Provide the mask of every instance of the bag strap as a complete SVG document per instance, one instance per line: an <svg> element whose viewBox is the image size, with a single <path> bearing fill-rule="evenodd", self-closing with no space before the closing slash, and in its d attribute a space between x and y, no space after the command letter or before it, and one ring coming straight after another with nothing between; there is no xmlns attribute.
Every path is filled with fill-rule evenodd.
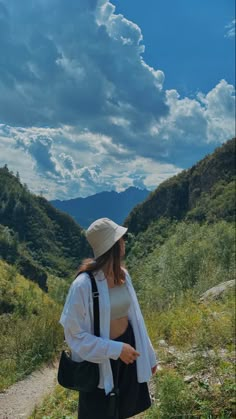
<svg viewBox="0 0 236 419"><path fill-rule="evenodd" d="M91 281L92 291L93 303L94 321L94 335L99 337L100 335L100 328L99 309L99 294L94 276L92 272L91 271L87 271Z"/></svg>

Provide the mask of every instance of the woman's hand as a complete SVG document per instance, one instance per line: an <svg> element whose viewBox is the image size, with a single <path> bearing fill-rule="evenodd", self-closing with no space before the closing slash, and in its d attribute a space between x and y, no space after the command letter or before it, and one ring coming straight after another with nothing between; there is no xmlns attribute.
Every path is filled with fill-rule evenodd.
<svg viewBox="0 0 236 419"><path fill-rule="evenodd" d="M156 372L157 370L157 366L156 364L153 368L152 366L152 374L153 376Z"/></svg>
<svg viewBox="0 0 236 419"><path fill-rule="evenodd" d="M130 345L125 343L124 342L120 356L120 358L125 364L129 364L134 362L140 354Z"/></svg>

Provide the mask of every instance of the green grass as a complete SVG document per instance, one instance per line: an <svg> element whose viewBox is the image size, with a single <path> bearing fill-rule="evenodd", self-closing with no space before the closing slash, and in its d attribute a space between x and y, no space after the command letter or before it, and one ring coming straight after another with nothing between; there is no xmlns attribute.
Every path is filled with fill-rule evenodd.
<svg viewBox="0 0 236 419"><path fill-rule="evenodd" d="M206 304L200 304L189 295L180 303L162 313L154 312L150 314L144 310L145 321L150 335L158 354L162 368L155 376L155 392L156 402L154 406L142 414L142 419L199 418L211 419L215 418L228 419L234 417L234 393L235 389L233 357L234 319L233 312L234 300L232 292L223 299ZM30 419L77 419L77 413L78 393L63 389L58 385L52 395L45 399L41 406L37 407ZM160 339L165 339L167 343L167 348L159 347L158 343ZM195 376L190 382L185 382L185 376ZM222 347L227 355L222 357ZM173 351L168 353L169 348ZM181 330L183 332L181 340Z"/></svg>
<svg viewBox="0 0 236 419"><path fill-rule="evenodd" d="M140 303L144 309L148 309L151 312L161 311L167 309L178 300L185 297L187 290L191 290L197 297L205 291L221 282L234 279L235 273L235 226L231 223L221 221L214 224L202 224L187 222L180 222L161 245L160 242L151 249L148 254L145 254L145 243L143 243L143 252L140 251L137 258L133 248L129 253L127 262L135 287ZM138 240L136 246L140 245ZM155 228L152 233L155 235Z"/></svg>
<svg viewBox="0 0 236 419"><path fill-rule="evenodd" d="M195 345L201 348L219 348L232 344L234 336L235 314L234 310L235 306L234 291L231 290L227 296L220 300L203 303L198 303L199 300L188 291L180 302L175 304L169 309L159 312L155 311L151 312L147 310L143 306L143 311L152 341L156 342L160 339L166 339L169 344L186 350Z"/></svg>
<svg viewBox="0 0 236 419"><path fill-rule="evenodd" d="M144 419L163 419L179 417L222 418L233 418L235 414L235 391L234 340L235 310L234 293L231 289L221 300L204 303L199 303L193 296L186 294L185 298L180 302L164 312L145 313L146 323L153 342L157 349L162 368L155 377L157 404L147 414ZM167 347L158 347L159 339L165 339ZM184 379L188 376L193 377L188 382Z"/></svg>
<svg viewBox="0 0 236 419"><path fill-rule="evenodd" d="M77 419L78 399L78 393L74 391L67 390L58 385L57 385L55 389L52 394L46 397L43 402L40 406L36 407L29 419Z"/></svg>
<svg viewBox="0 0 236 419"><path fill-rule="evenodd" d="M63 340L63 332L61 327L58 322L61 309L59 305L57 304L35 284L20 275L18 275L14 267L8 265L4 262L0 261L0 288L1 292L0 315L1 332L0 337L0 390L4 389L30 373L45 362L54 358Z"/></svg>

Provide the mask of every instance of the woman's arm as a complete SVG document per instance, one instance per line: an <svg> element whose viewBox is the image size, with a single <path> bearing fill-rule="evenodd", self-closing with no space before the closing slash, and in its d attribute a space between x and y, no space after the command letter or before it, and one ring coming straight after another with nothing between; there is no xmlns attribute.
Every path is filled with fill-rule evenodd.
<svg viewBox="0 0 236 419"><path fill-rule="evenodd" d="M154 375L157 371L157 364L153 367L152 368L152 375Z"/></svg>
<svg viewBox="0 0 236 419"><path fill-rule="evenodd" d="M102 363L106 359L110 358L115 360L118 359L122 351L123 343L121 342L116 342L109 339L105 339L100 337L97 337L87 332L78 329L77 333L71 333L70 328L64 328L65 338L68 344L72 351L76 353L84 360L96 363Z"/></svg>

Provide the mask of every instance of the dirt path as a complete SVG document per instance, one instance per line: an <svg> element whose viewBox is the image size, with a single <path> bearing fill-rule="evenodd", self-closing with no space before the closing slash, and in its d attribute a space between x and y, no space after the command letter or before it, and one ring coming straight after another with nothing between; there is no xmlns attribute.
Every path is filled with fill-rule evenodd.
<svg viewBox="0 0 236 419"><path fill-rule="evenodd" d="M57 374L57 365L55 364L50 366L46 366L34 372L29 376L23 380L18 382L2 393L0 393L0 419L27 419L33 411L35 406L41 402L46 395L52 392L57 382L56 378ZM134 419L140 419L144 416L141 414L132 418Z"/></svg>
<svg viewBox="0 0 236 419"><path fill-rule="evenodd" d="M28 418L32 412L36 404L40 402L44 397L52 391L56 383L57 365L53 365L51 366L47 366L34 372L28 377L21 381L20 381L13 385L3 393L0 393L0 419L21 419Z"/></svg>

